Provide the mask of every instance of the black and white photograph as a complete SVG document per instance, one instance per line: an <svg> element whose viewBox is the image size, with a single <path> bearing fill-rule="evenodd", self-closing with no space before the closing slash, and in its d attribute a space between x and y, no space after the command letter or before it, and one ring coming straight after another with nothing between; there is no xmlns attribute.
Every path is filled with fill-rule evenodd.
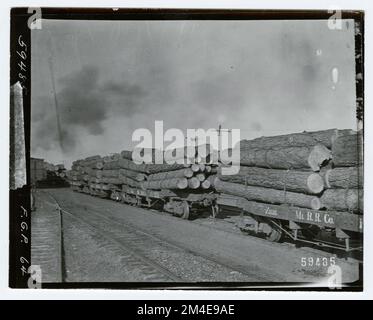
<svg viewBox="0 0 373 320"><path fill-rule="evenodd" d="M324 290L363 291L364 178L364 11L343 10L294 11L164 10L41 8L13 8L11 16L10 152L10 282L12 287L57 288L95 288L259 290Z"/></svg>

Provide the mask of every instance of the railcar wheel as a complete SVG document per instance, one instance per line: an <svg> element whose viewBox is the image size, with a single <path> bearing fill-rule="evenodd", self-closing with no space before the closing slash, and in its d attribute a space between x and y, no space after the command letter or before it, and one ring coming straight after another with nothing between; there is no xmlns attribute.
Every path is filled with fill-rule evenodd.
<svg viewBox="0 0 373 320"><path fill-rule="evenodd" d="M276 219L270 220L271 219L261 222L261 228L264 234L266 239L272 242L278 242L282 240L284 233L282 229L281 228L281 222L278 220L274 220Z"/></svg>

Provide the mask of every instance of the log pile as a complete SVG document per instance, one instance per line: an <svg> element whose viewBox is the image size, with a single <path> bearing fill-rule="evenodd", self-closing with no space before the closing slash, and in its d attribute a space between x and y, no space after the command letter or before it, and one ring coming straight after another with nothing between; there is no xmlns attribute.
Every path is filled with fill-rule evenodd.
<svg viewBox="0 0 373 320"><path fill-rule="evenodd" d="M240 157L240 169L238 173L233 175L224 175L222 171L224 164L219 167L217 177L213 183L218 193L242 197L259 203L278 204L285 204L298 207L322 210L328 210L347 211L353 213L363 213L362 144L362 133L351 130L342 130L332 129L322 131L297 133L271 137L264 137L251 140L242 140L239 145Z"/></svg>
<svg viewBox="0 0 373 320"><path fill-rule="evenodd" d="M72 169L69 173L70 182L73 188L80 191L97 195L97 191L101 193L110 191L113 192L129 187L145 190L151 190L174 189L185 190L189 189L194 190L199 189L203 192L207 191L211 192L212 186L213 185L210 176L217 172L216 165L205 162L210 159L210 149L202 155L196 151L193 160L187 155L189 162L167 164L139 163L132 160L132 152L127 150L107 156L93 156L73 162ZM167 151L163 153L170 160L171 156L178 153ZM156 151L151 150L153 159Z"/></svg>
<svg viewBox="0 0 373 320"><path fill-rule="evenodd" d="M147 153L153 162L160 154L167 160L175 160L173 164L166 163L158 164L141 162L132 160L133 152L126 150L104 157L98 155L75 161L68 175L71 184L74 188L84 192L103 195L109 192L117 192L129 188L151 192L158 190L182 190L197 193L212 192L232 196L238 196L257 203L286 205L310 209L344 211L352 213L363 213L363 158L362 153L363 133L350 130L331 129L322 131L297 133L270 137L264 137L251 140L242 140L238 146L240 153L239 164L239 172L233 175L225 175L224 167L230 164L220 158L219 163L215 162L219 154L209 146L205 149L199 148L184 150L188 152L180 159L179 149L162 152L151 149L142 149L138 154L142 156Z"/></svg>

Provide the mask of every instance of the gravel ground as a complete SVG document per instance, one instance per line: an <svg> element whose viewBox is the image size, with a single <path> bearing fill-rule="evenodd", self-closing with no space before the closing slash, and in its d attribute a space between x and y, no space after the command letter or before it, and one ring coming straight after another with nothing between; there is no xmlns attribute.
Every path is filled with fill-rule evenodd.
<svg viewBox="0 0 373 320"><path fill-rule="evenodd" d="M51 203L51 199L44 193L38 192L36 204L36 211L33 211L31 215L31 265L39 265L41 269L42 283L56 282L60 282L62 278L61 265L60 226L60 216L56 210L56 206Z"/></svg>
<svg viewBox="0 0 373 320"><path fill-rule="evenodd" d="M105 221L105 227L117 237L126 230L129 234L135 230L141 230L146 233L138 243L139 236L131 245L143 254L169 270L185 281L207 281L294 282L317 282L324 281L328 275L328 265L301 263L313 259L330 259L332 255L315 250L305 250L284 244L275 244L259 239L223 230L232 227L231 223L207 220L202 223L186 221L171 216L121 204L109 200L105 200L74 192L68 189L55 189L50 191L63 208L85 219L101 215L110 221L112 228ZM88 232L78 224L70 223L65 236L66 265L68 266L68 279L72 281L150 281L145 279L139 280L139 275L133 267L126 265L122 250L112 244L107 244L97 235ZM342 278L345 283L358 280L358 263L336 259L338 265L342 270Z"/></svg>
<svg viewBox="0 0 373 320"><path fill-rule="evenodd" d="M254 278L212 262L189 252L173 246L142 233L136 232L123 226L107 223L103 217L97 224L97 216L85 211L83 220L95 227L91 229L83 222L78 221L69 214L64 213L64 231L66 264L68 277L67 281L80 282L88 281L93 282L153 281L160 282L172 281L155 270L144 270L145 264L131 256L126 250L126 247L144 256L167 270L177 277L178 282L219 281L236 281L245 282L252 281ZM78 244L84 242L84 247ZM94 231L99 228L101 232ZM109 240L114 238L115 242Z"/></svg>

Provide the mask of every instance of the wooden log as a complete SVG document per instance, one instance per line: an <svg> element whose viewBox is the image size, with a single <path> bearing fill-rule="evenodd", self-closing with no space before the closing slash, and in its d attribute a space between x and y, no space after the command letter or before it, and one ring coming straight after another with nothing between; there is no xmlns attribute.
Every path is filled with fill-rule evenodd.
<svg viewBox="0 0 373 320"><path fill-rule="evenodd" d="M211 186L211 184L209 180L208 179L204 180L201 184L201 187L204 189L209 189Z"/></svg>
<svg viewBox="0 0 373 320"><path fill-rule="evenodd" d="M132 151L126 150L122 150L124 151L120 151L122 152L120 153L122 158L130 160L132 160Z"/></svg>
<svg viewBox="0 0 373 320"><path fill-rule="evenodd" d="M200 168L198 164L193 164L192 163L191 168L193 172L197 172L200 171Z"/></svg>
<svg viewBox="0 0 373 320"><path fill-rule="evenodd" d="M108 177L104 177L100 179L99 182L102 183L117 185L119 185L123 184L123 182L121 178L117 177L118 178Z"/></svg>
<svg viewBox="0 0 373 320"><path fill-rule="evenodd" d="M324 174L325 184L326 188L330 188L359 189L363 188L363 167L340 167L332 169L327 169Z"/></svg>
<svg viewBox="0 0 373 320"><path fill-rule="evenodd" d="M104 164L111 161L111 160L110 156L104 156L102 159L102 160Z"/></svg>
<svg viewBox="0 0 373 320"><path fill-rule="evenodd" d="M206 169L206 165L202 163L199 163L198 166L199 166L199 170L200 172L204 172Z"/></svg>
<svg viewBox="0 0 373 320"><path fill-rule="evenodd" d="M79 166L87 167L97 169L102 169L103 164L103 160L99 155L95 155L97 156L88 157L84 159L79 161Z"/></svg>
<svg viewBox="0 0 373 320"><path fill-rule="evenodd" d="M322 145L316 145L312 147L286 147L278 149L255 149L240 153L240 164L248 166L261 167L276 169L295 169L310 168L314 171L319 171L322 165L326 164L331 158L331 151Z"/></svg>
<svg viewBox="0 0 373 320"><path fill-rule="evenodd" d="M195 177L201 182L202 182L206 179L205 174L201 173L197 173Z"/></svg>
<svg viewBox="0 0 373 320"><path fill-rule="evenodd" d="M120 159L121 159L121 154L119 153L114 153L110 155L110 157L112 161L116 161Z"/></svg>
<svg viewBox="0 0 373 320"><path fill-rule="evenodd" d="M204 157L197 155L201 158L200 159L198 163L211 164L209 165L218 164L219 158L219 152L216 150L211 150L211 153Z"/></svg>
<svg viewBox="0 0 373 320"><path fill-rule="evenodd" d="M215 175L212 175L208 176L206 180L208 180L210 182L210 186L213 187L214 187L214 183L217 176L218 175L213 174Z"/></svg>
<svg viewBox="0 0 373 320"><path fill-rule="evenodd" d="M321 144L330 149L337 138L341 136L353 134L353 130L347 129L343 130L333 129L311 132L294 133L290 134L266 137L262 137L251 140L244 140L240 141L240 147L242 150L249 149L268 149L282 147L309 147Z"/></svg>
<svg viewBox="0 0 373 320"><path fill-rule="evenodd" d="M125 176L120 173L118 177L119 181L120 179L120 184L124 184L132 187L139 188L141 187L141 182L138 181L129 177ZM112 183L115 184L117 183Z"/></svg>
<svg viewBox="0 0 373 320"><path fill-rule="evenodd" d="M363 189L326 189L321 198L321 205L325 208L331 210L348 211L362 213L363 211Z"/></svg>
<svg viewBox="0 0 373 320"><path fill-rule="evenodd" d="M174 178L182 178L184 177L189 178L193 176L193 170L192 172L191 168L183 168L177 170L162 172L157 173L147 176L147 180L149 181L162 180Z"/></svg>
<svg viewBox="0 0 373 320"><path fill-rule="evenodd" d="M94 168L97 169L102 170L104 165L103 161L99 161L95 163Z"/></svg>
<svg viewBox="0 0 373 320"><path fill-rule="evenodd" d="M140 182L145 180L146 176L144 173L141 173L139 172L126 169L119 169L119 175L122 176L127 177Z"/></svg>
<svg viewBox="0 0 373 320"><path fill-rule="evenodd" d="M191 189L195 189L199 188L199 187L201 183L199 179L195 177L193 177L188 179L188 187Z"/></svg>
<svg viewBox="0 0 373 320"><path fill-rule="evenodd" d="M151 174L156 173L170 171L172 171L188 167L188 165L180 164L145 164L145 173Z"/></svg>
<svg viewBox="0 0 373 320"><path fill-rule="evenodd" d="M89 177L88 181L94 183L101 183L102 179L102 178L93 177Z"/></svg>
<svg viewBox="0 0 373 320"><path fill-rule="evenodd" d="M177 161L183 160L187 163L208 163L213 160L213 156L218 154L217 153L210 144L203 144L196 146L186 146L182 148L172 149L164 151L164 160L168 162L172 160ZM217 162L218 158L217 155L214 161Z"/></svg>
<svg viewBox="0 0 373 320"><path fill-rule="evenodd" d="M238 183L246 185L256 186L282 190L286 190L296 192L312 194L320 194L324 189L325 184L323 178L320 174L310 171L285 170L260 168L256 167L247 167L241 166L238 174L234 175L222 175L222 168L218 168L218 176L220 180L234 183Z"/></svg>
<svg viewBox="0 0 373 320"><path fill-rule="evenodd" d="M152 189L156 190L167 189L184 189L188 187L188 180L185 178L174 178L170 179L161 180L149 181L145 181L141 182L141 187L144 189Z"/></svg>
<svg viewBox="0 0 373 320"><path fill-rule="evenodd" d="M106 177L117 178L119 175L119 169L117 169L109 170L111 169L108 169L100 171L102 172L102 177Z"/></svg>
<svg viewBox="0 0 373 320"><path fill-rule="evenodd" d="M94 155L92 156L87 157L81 161L84 161L82 162L96 161L102 158L101 157L100 155Z"/></svg>
<svg viewBox="0 0 373 320"><path fill-rule="evenodd" d="M284 191L260 187L250 186L245 186L241 184L234 183L222 181L218 178L215 178L214 185L215 189L219 192L243 197L249 200L253 200L267 203L280 204L289 204L295 206L313 209L318 210L321 208L321 203L319 198L317 197L299 193Z"/></svg>
<svg viewBox="0 0 373 320"><path fill-rule="evenodd" d="M147 165L143 164L136 164L130 160L121 158L121 159L108 162L104 164L104 169L126 169L139 172L146 173L147 173Z"/></svg>
<svg viewBox="0 0 373 320"><path fill-rule="evenodd" d="M362 132L358 132L353 135L348 135L342 136L337 138L333 144L332 149L332 161L335 167L352 167L361 166L363 163L363 136Z"/></svg>

